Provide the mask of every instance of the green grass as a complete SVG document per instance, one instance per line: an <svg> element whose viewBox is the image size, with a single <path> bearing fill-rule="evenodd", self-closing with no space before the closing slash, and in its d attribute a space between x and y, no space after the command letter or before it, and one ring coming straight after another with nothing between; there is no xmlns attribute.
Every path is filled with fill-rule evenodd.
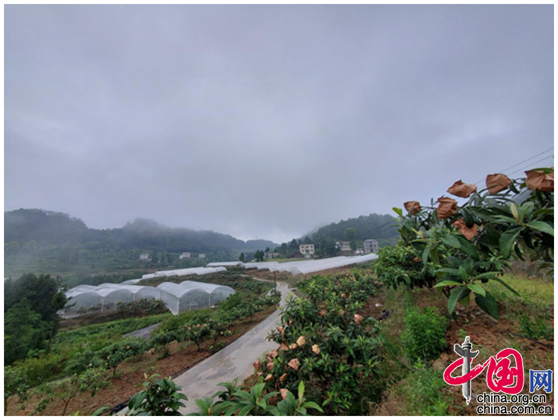
<svg viewBox="0 0 558 420"><path fill-rule="evenodd" d="M402 404L406 406L405 415L448 416L449 414L447 410L451 403L451 399L447 392L447 386L442 378L442 372L434 370L423 365L416 365L412 372L399 390Z"/></svg>
<svg viewBox="0 0 558 420"><path fill-rule="evenodd" d="M494 281L490 281L484 286L489 292L495 296L496 300L508 300L512 302L516 301L532 303L544 305L553 305L554 301L554 283L550 281L537 278L531 279L507 274L502 277L502 280L519 293L519 297L514 294L498 282Z"/></svg>

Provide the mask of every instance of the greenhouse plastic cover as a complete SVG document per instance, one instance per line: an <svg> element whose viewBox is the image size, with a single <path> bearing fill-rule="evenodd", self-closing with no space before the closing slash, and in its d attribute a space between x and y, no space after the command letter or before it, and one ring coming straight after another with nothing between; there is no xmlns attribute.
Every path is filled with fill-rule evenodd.
<svg viewBox="0 0 558 420"><path fill-rule="evenodd" d="M219 267L236 266L241 265L241 262L239 261L232 261L230 262L214 262L207 264L207 267Z"/></svg>
<svg viewBox="0 0 558 420"><path fill-rule="evenodd" d="M246 268L267 269L271 271L288 272L294 275L302 275L345 266L362 263L374 260L378 258L376 254L373 253L360 256L343 256L324 259L312 260L314 259L282 263L275 262L251 263L241 264Z"/></svg>
<svg viewBox="0 0 558 420"><path fill-rule="evenodd" d="M84 308L88 308L96 306L100 306L100 310L111 309L119 302L129 302L141 299L161 299L161 291L149 286L137 286L118 284L106 283L98 286L81 285L67 291L66 296L69 300L69 310L74 311Z"/></svg>
<svg viewBox="0 0 558 420"><path fill-rule="evenodd" d="M66 296L71 299L67 310L76 311L82 308L100 307L101 311L114 308L118 302L129 302L142 299L156 299L163 300L171 312L176 315L186 310L202 308L212 305L225 299L235 292L231 287L192 281L186 281L179 284L165 282L156 287L106 283L98 286L81 285L66 292Z"/></svg>
<svg viewBox="0 0 558 420"><path fill-rule="evenodd" d="M161 298L172 313L176 315L186 310L198 309L211 306L225 299L230 295L236 292L233 289L227 286L191 281L185 281L179 284L167 282L160 284L157 288L161 290L162 294Z"/></svg>
<svg viewBox="0 0 558 420"><path fill-rule="evenodd" d="M187 309L201 308L210 306L224 299L235 291L229 287L191 281L187 281L180 284L170 283L163 283L157 287L136 285L143 279L177 276L199 275L199 276L226 271L226 267L195 267L183 269L160 271L154 273L143 275L141 279L131 279L119 284L113 283L104 283L98 286L86 285L80 285L66 292L66 296L71 299L66 310L73 312L83 308L99 307L101 311L114 308L118 302L129 302L142 299L154 299L163 300L171 312L175 315Z"/></svg>
<svg viewBox="0 0 558 420"><path fill-rule="evenodd" d="M242 265L246 268L268 269L272 267L279 266L280 263L279 263L275 261L271 262L266 262L246 263Z"/></svg>
<svg viewBox="0 0 558 420"><path fill-rule="evenodd" d="M143 279L130 279L132 280L128 280L121 283L122 284L127 285L125 284L130 284L132 285L137 283Z"/></svg>
<svg viewBox="0 0 558 420"><path fill-rule="evenodd" d="M142 276L142 279L148 279L160 277L180 276L193 275L203 275L217 273L217 272L226 271L226 268L222 267L194 267L190 268L180 269L161 271L158 271L154 273L145 275Z"/></svg>

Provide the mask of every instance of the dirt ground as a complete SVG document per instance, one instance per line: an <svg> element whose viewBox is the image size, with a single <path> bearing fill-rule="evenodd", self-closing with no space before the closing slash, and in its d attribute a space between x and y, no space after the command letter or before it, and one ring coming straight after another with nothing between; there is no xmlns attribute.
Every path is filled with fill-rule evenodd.
<svg viewBox="0 0 558 420"><path fill-rule="evenodd" d="M66 415L71 415L77 412L81 415L90 415L101 407L113 407L125 401L141 390L141 385L145 380L144 374L150 375L156 373L164 377L170 376L175 377L191 368L212 354L207 348L214 343L209 338L201 346L199 353L195 344L183 348L177 343L172 343L169 347L171 354L165 358L157 360L161 353L148 352L132 360L124 362L117 368L117 377L110 380L110 386L98 393L93 397L88 392L83 392L77 395L69 404ZM230 344L266 318L277 309L274 305L258 313L231 327L234 335L221 339L226 345ZM27 401L25 410L20 410L18 398L14 397L10 398L8 415L29 415L37 405L42 396L33 396ZM57 400L47 406L47 408L39 415L61 415L64 405L61 400Z"/></svg>

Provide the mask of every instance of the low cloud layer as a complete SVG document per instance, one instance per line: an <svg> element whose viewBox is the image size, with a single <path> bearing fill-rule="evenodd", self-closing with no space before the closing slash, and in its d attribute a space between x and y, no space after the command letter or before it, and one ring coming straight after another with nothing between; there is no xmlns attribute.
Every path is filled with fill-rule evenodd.
<svg viewBox="0 0 558 420"><path fill-rule="evenodd" d="M64 211L97 228L119 227L136 217L152 218L167 225L219 231L244 239L261 238L284 241L326 223L370 213L391 213L391 208L413 198L425 202L442 194L457 179L473 183L553 146L553 6L368 6L5 6L5 209L24 207ZM552 150L544 156L539 165L552 164Z"/></svg>

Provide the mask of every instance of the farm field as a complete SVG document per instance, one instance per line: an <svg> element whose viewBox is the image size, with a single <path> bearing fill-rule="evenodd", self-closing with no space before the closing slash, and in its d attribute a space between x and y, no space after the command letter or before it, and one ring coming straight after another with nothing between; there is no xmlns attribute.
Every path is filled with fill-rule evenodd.
<svg viewBox="0 0 558 420"><path fill-rule="evenodd" d="M522 296L504 300L500 308L501 317L496 322L475 305L466 306L458 305L455 317L449 321L444 337L447 345L436 359L424 364L413 365L410 360L405 360L405 350L402 338L405 330L405 316L417 309L423 311L428 307L433 308L437 314L446 314L446 301L442 294L425 289L401 292L383 288L369 303L370 315L380 317L383 310L390 310L391 316L382 321L384 349L392 355L390 359L391 373L385 382L390 383L380 401L370 405L370 415L476 415L475 409L478 404L473 400L469 406L464 405L461 387L451 387L444 383L442 377L443 371L457 356L453 351L453 343L462 343L466 336L470 336L476 350L480 350L480 363L507 347L519 350L525 362L526 378L530 369L542 369L552 367L554 363L553 337L554 325L554 291L552 282L538 278L530 279L505 275L506 280L517 290L526 292ZM509 290L497 284L490 288L493 294L510 298ZM474 393L490 392L485 380L474 381ZM550 394L547 403L554 404L553 394ZM378 308L374 307L377 302L383 305ZM524 318L527 312L528 319Z"/></svg>
<svg viewBox="0 0 558 420"><path fill-rule="evenodd" d="M237 293L216 308L185 312L176 317L168 312L144 316L139 315L137 310L119 315L133 317L105 322L108 317L119 317L118 311L86 316L87 326L80 326L80 317L65 320L61 326L61 332L55 337L50 354L42 353L14 364L6 377L11 379L10 372L22 374L30 388L23 407L16 396L8 400L8 414L18 415L38 413L45 415L73 414L77 411L83 414L91 414L101 405L110 407L124 401L133 395L145 374L156 372L165 376L174 376L188 369L235 340L260 322L276 309L277 299L265 296L272 285L233 275L220 281L234 283ZM96 383L100 388L92 396L89 389L72 396L67 406L64 400L73 385L71 380L91 368L92 364L97 365L102 381ZM124 336L129 333L161 322L148 341ZM143 313L160 312L159 301L148 301ZM184 330L190 326L198 332L190 334ZM118 358L114 365L109 362Z"/></svg>
<svg viewBox="0 0 558 420"><path fill-rule="evenodd" d="M275 360L284 363L297 356L301 362L298 377L305 378L306 389L313 389L312 400L325 405L326 413L333 414L337 411L345 414L368 415L475 415L476 403L465 406L460 387L449 387L442 379L444 369L456 358L452 343L462 342L466 336L470 336L483 361L507 346L519 350L527 364L526 369L543 369L554 365L553 330L554 295L552 282L546 279L517 277L508 274L503 277L524 294L500 305L500 317L497 322L485 313L476 304L466 305L457 304L455 315L448 316L446 299L442 293L433 289L392 289L376 281L375 276L361 268L354 268L348 272L331 276L317 276L299 283L303 299L307 298L310 285L322 284L321 291L322 299L315 300L310 297L310 303L318 308L328 307L325 290L331 288L349 278L372 295L362 299L353 312L346 312L345 322L352 318L352 313L380 321L367 326L374 338L370 343L374 356L379 362L370 376L359 376L358 392L348 385L336 391L336 396L346 393L345 409L326 402L327 391L320 395L320 390L328 390L334 383L323 383L313 366L312 359L301 361L313 352L281 351ZM437 321L442 325L438 338L444 343L428 356L419 361L406 341L413 330L413 316L430 312L436 315L423 319L421 329L431 328ZM310 330L296 327L299 321L295 318L294 329L304 336L308 347L316 342L322 352L331 345L326 338L311 338L314 334ZM333 324L330 319L328 323L320 326L314 324L313 331L326 331L328 327L340 326L345 332L342 319ZM501 298L509 297L509 290L502 286L496 285L491 288L492 293ZM250 389L260 381L257 373L245 380L244 385ZM476 381L475 393L490 392L484 381ZM417 339L428 341L433 338L415 332ZM274 366L271 372L275 378L283 373ZM261 364L263 376L269 374L263 360ZM340 288L346 293L345 304L351 299L348 289ZM553 404L553 394L549 394L547 404ZM340 374L332 374L331 382L338 378ZM285 385L278 382L272 389ZM528 319L523 318L527 307ZM284 342L297 341L293 339Z"/></svg>
<svg viewBox="0 0 558 420"><path fill-rule="evenodd" d="M555 167L555 21L553 4L390 5L369 3L354 5L186 5L9 5L5 7L4 254L4 416L406 416L555 415L554 171Z"/></svg>

